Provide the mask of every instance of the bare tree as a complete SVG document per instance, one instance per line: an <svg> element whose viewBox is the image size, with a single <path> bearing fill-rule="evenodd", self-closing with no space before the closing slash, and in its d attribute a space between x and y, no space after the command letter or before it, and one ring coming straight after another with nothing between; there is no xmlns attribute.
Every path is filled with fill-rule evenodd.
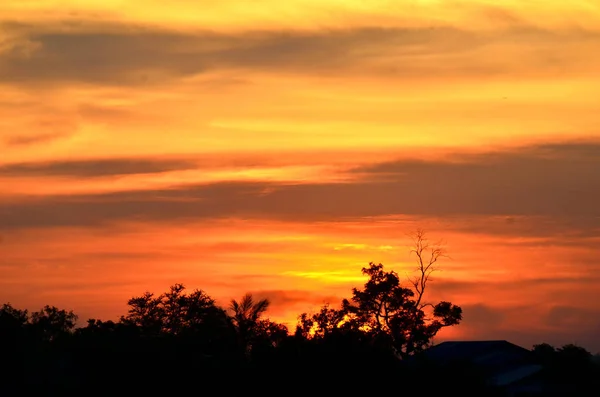
<svg viewBox="0 0 600 397"><path fill-rule="evenodd" d="M436 264L440 258L448 257L447 253L443 246L442 242L432 243L427 239L426 234L422 229L418 229L412 236L413 242L413 247L409 253L416 255L417 269L417 275L408 279L413 286L415 294L416 308L420 310L428 306L433 307L431 303L424 302L423 299L428 282L432 273L437 270Z"/></svg>

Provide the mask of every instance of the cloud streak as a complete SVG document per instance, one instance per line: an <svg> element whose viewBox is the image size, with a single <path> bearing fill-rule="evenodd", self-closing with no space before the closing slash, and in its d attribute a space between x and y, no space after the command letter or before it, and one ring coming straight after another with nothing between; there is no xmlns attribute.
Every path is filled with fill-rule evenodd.
<svg viewBox="0 0 600 397"><path fill-rule="evenodd" d="M306 182L301 184L274 182L226 182L173 186L166 189L66 196L50 196L33 199L10 201L4 204L2 228L97 225L101 223L139 219L155 221L233 217L237 216L272 219L303 220L338 220L399 214L430 216L484 215L489 216L534 216L564 218L579 221L591 231L600 229L600 174L594 171L600 168L600 145L577 143L540 146L512 152L497 152L478 155L456 156L451 159L432 161L398 160L349 170L356 179L341 183ZM4 172L63 174L86 176L135 172L153 172L190 166L187 162L114 161L103 163L87 162L32 166L5 166Z"/></svg>
<svg viewBox="0 0 600 397"><path fill-rule="evenodd" d="M197 166L193 161L181 160L145 159L100 159L96 160L60 161L48 162L14 163L10 164L0 165L0 176L17 177L46 176L91 177L111 176L168 172L168 171L193 169Z"/></svg>
<svg viewBox="0 0 600 397"><path fill-rule="evenodd" d="M8 146L24 146L40 144L50 142L63 137L67 135L63 133L58 133L51 132L29 136L20 135L16 135L7 137L4 141Z"/></svg>
<svg viewBox="0 0 600 397"><path fill-rule="evenodd" d="M495 31L471 31L449 26L377 28L371 27L306 31L285 30L277 31L248 31L240 33L220 33L205 31L178 31L137 26L88 24L97 28L78 29L68 25L29 26L5 22L5 30L14 31L18 39L13 39L0 60L0 81L7 83L40 83L82 82L96 84L148 84L196 75L218 70L238 70L335 76L344 75L384 76L403 79L496 77L520 75L538 76L593 72L600 61L590 50L597 42L599 33L582 30L551 31L522 25ZM510 61L518 55L519 62Z"/></svg>

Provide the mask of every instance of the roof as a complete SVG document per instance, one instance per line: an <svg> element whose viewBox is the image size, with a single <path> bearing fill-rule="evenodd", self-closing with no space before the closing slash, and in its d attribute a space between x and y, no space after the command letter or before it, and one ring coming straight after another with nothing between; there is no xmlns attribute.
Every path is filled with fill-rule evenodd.
<svg viewBox="0 0 600 397"><path fill-rule="evenodd" d="M424 352L426 358L434 361L440 364L447 364L459 361L464 362L468 362L484 369L497 370L504 367L511 367L518 364L523 364L532 359L532 352L520 346L511 343L505 340L493 340L491 341L451 341L445 342L432 346Z"/></svg>
<svg viewBox="0 0 600 397"><path fill-rule="evenodd" d="M493 384L500 386L508 385L519 381L529 377L534 374L538 373L542 370L542 366L533 364L527 365L519 366L515 368L499 374L493 376L492 380Z"/></svg>

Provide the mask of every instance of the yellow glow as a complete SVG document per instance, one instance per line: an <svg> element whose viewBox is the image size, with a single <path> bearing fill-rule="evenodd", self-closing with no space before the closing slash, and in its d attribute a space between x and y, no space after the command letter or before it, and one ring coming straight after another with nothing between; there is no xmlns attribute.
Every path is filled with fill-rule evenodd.
<svg viewBox="0 0 600 397"><path fill-rule="evenodd" d="M301 272L289 271L282 274L286 276L303 277L301 278L315 279L322 282L327 283L352 282L350 281L363 281L364 277L353 276L343 272Z"/></svg>
<svg viewBox="0 0 600 397"><path fill-rule="evenodd" d="M20 177L0 178L0 183L6 187L2 194L9 195L25 195L29 196L54 195L88 194L92 193L138 191L157 189L167 189L174 186L182 187L219 182L233 181L240 182L246 181L307 183L319 177L321 181L336 182L344 181L328 168L318 167L303 167L299 167L217 170L199 170L164 172L158 174L136 175L128 175L91 178L87 180L65 177L45 177L41 178L27 177Z"/></svg>
<svg viewBox="0 0 600 397"><path fill-rule="evenodd" d="M196 2L185 0L172 0L168 8L160 0L47 0L41 1L6 0L0 6L0 14L10 18L16 16L22 17L25 11L30 19L60 20L86 17L94 20L103 19L114 21L125 21L216 29L279 28L285 27L312 28L327 26L369 25L376 21L378 26L392 26L399 23L428 24L433 22L452 23L469 22L469 27L486 27L503 24L520 19L542 26L556 26L576 23L580 26L596 27L600 16L600 8L596 2L586 0L558 1L510 0L501 2L486 0L373 0L369 1L355 0L292 0L284 2L273 0L248 1L242 0L229 0Z"/></svg>

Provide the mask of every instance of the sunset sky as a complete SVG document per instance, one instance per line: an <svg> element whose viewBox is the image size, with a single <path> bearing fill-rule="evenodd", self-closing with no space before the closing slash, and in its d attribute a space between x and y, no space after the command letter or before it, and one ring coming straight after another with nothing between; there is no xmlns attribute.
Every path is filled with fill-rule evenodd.
<svg viewBox="0 0 600 397"><path fill-rule="evenodd" d="M600 3L596 0L462 0L202 0L1 0L0 5L0 301L31 310L49 304L76 311L84 322L89 317L115 320L127 311L126 300L147 290L160 293L176 282L204 290L223 305L247 292L272 299L271 318L294 326L298 314L348 296L351 288L364 282L359 269L374 260L406 277L415 269L408 234L422 227L433 241L443 240L450 256L433 276L430 300L449 300L464 307L464 323L439 335L440 339L505 339L529 348L535 343L576 343L600 352L600 172Z"/></svg>

